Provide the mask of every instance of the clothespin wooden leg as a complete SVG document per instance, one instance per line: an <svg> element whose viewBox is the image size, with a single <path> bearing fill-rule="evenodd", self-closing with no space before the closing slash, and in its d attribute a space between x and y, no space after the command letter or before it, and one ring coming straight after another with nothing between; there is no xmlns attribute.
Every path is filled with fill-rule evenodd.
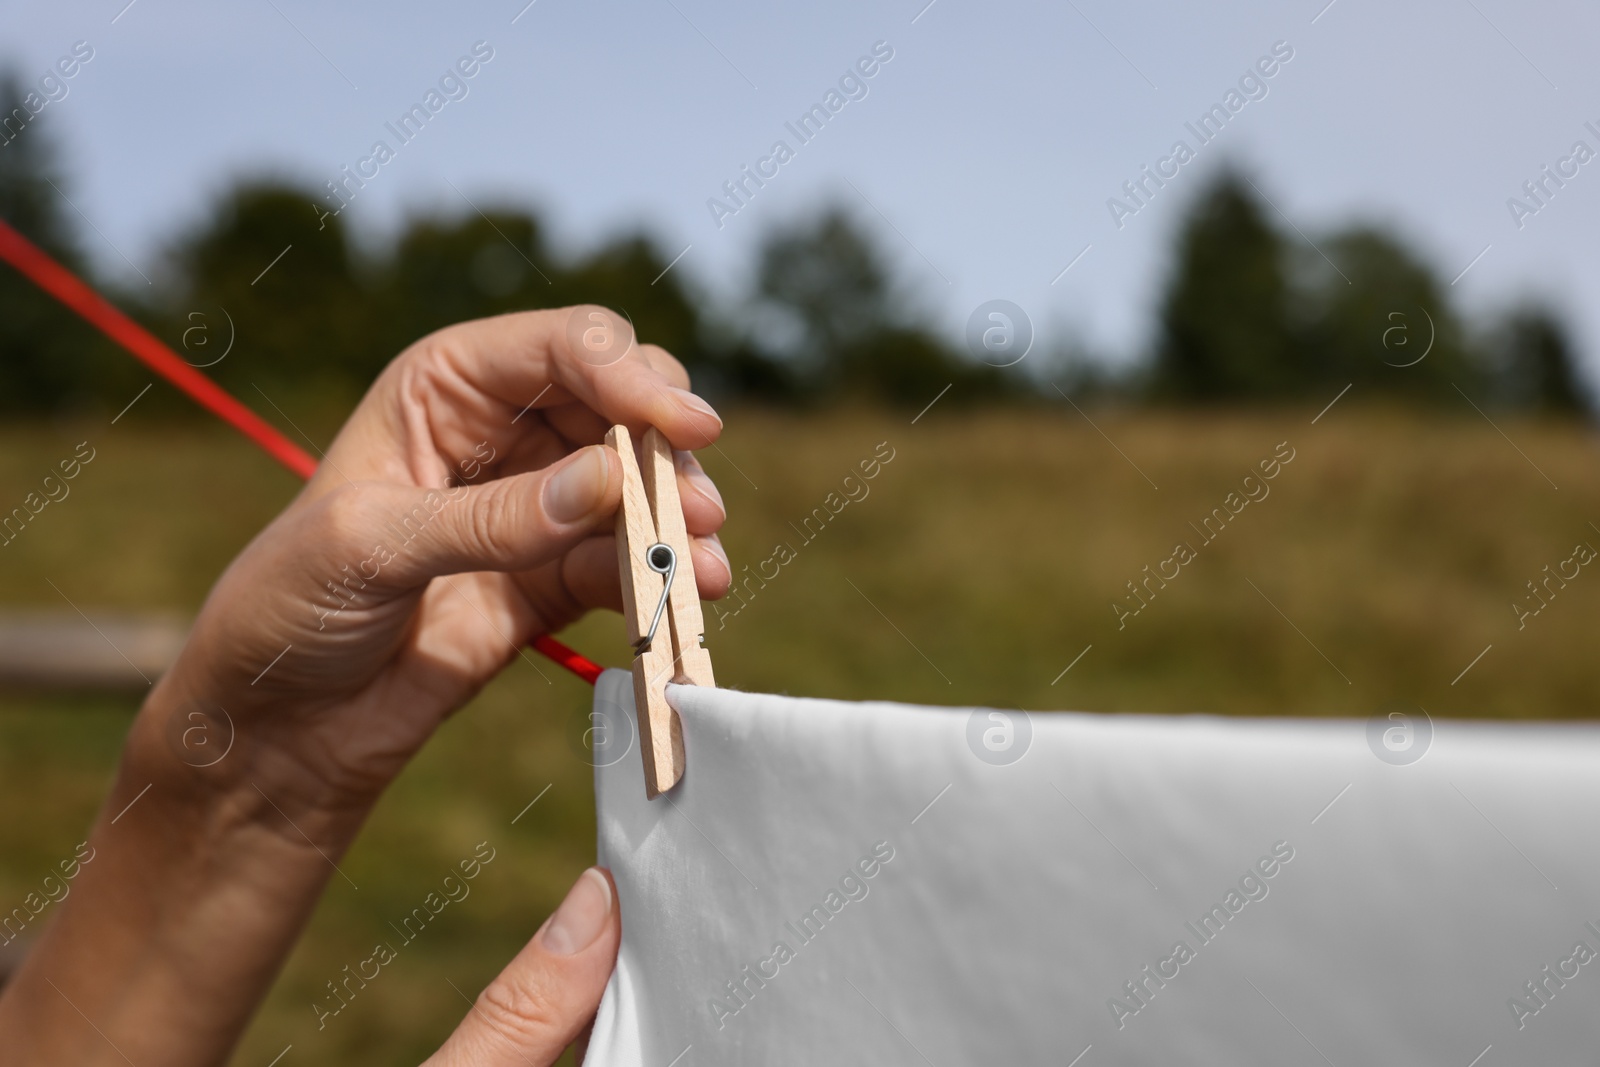
<svg viewBox="0 0 1600 1067"><path fill-rule="evenodd" d="M636 651L632 672L647 796L651 799L672 788L681 778L686 763L680 721L665 699L665 685L672 680L714 686L709 656L701 645L704 627L669 442L653 427L645 432L642 470L627 428L618 424L608 432L607 441L621 458L624 474L623 499L617 516L616 537L628 639ZM659 569L651 564L652 551L658 554Z"/></svg>
<svg viewBox="0 0 1600 1067"><path fill-rule="evenodd" d="M669 443L659 430L652 427L643 436L643 472L645 491L655 510L657 539L673 549L678 559L669 599L670 625L674 670L671 680L710 687L715 685L710 656L702 644L705 626L677 484L673 452Z"/></svg>

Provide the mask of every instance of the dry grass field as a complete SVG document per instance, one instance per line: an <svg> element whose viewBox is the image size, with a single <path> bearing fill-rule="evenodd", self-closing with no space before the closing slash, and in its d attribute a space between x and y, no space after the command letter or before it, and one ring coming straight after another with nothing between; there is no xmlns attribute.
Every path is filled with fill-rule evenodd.
<svg viewBox="0 0 1600 1067"><path fill-rule="evenodd" d="M725 541L741 580L742 600L710 612L708 641L722 684L770 692L1046 709L1363 717L1394 706L1445 717L1589 718L1600 705L1600 580L1574 550L1600 541L1600 474L1591 433L1577 426L1409 414L1361 408L1348 398L1312 425L1317 408L1226 414L1076 411L1069 407L1016 411L933 411L913 425L908 414L861 410L809 417L752 410L732 412L723 442L702 454L731 510ZM588 689L536 658L518 663L450 724L389 793L343 867L359 890L336 879L235 1063L262 1067L292 1042L292 1063L393 1064L422 1060L467 1008L450 984L474 993L529 936L592 855L593 809L580 741ZM96 451L65 499L50 505L0 553L0 605L193 611L226 561L295 491L295 480L218 427L164 428L127 419L115 426L63 424L0 429L0 509L10 509L85 438ZM69 856L96 808L138 698L0 694L0 907L22 898L56 859ZM451 906L321 1033L310 1002L485 839L497 851L466 899ZM566 638L604 663L627 662L618 619L588 619Z"/></svg>

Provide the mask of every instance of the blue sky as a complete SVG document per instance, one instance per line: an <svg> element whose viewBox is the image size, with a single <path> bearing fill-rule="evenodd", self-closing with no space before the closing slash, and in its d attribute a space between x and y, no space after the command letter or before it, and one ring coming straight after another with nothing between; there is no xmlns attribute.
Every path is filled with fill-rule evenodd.
<svg viewBox="0 0 1600 1067"><path fill-rule="evenodd" d="M837 198L875 228L897 267L916 284L931 324L954 339L977 304L1003 297L1026 309L1044 347L1074 333L1106 353L1132 355L1145 343L1175 224L1189 198L1226 159L1245 164L1298 242L1355 216L1397 230L1434 261L1463 310L1479 315L1533 293L1569 312L1595 377L1600 370L1600 265L1589 236L1600 231L1600 160L1583 167L1519 230L1505 202L1581 138L1600 151L1600 80L1584 44L1600 38L1600 12L1541 0L1349 0L1211 5L1168 2L973 3L968 0L735 4L714 0L564 0L316 5L304 0L91 0L8 8L0 53L35 78L82 39L96 52L47 112L70 169L69 197L92 223L92 251L109 272L160 277L162 240L195 219L231 177L268 168L322 183L356 160L478 40L494 48L494 59L363 190L350 212L382 233L409 211L516 203L544 210L561 245L576 249L643 222L694 282L725 295L742 289L762 229ZM895 56L737 215L717 226L706 202L778 138L881 40ZM1138 214L1115 226L1106 201L1171 149L1174 140L1281 40L1295 55Z"/></svg>

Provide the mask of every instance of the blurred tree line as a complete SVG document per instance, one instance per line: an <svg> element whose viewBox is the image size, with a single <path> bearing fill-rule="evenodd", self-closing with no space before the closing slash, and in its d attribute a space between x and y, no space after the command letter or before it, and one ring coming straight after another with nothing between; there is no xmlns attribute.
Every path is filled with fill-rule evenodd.
<svg viewBox="0 0 1600 1067"><path fill-rule="evenodd" d="M257 408L259 396L348 406L392 356L421 336L453 322L523 309L598 302L626 313L642 338L666 347L687 364L699 388L717 398L797 404L863 400L921 406L951 383L955 403L1053 397L1052 381L1075 391L1180 403L1263 402L1319 396L1348 382L1409 401L1459 401L1453 386L1494 405L1569 414L1587 410L1566 329L1550 309L1523 306L1475 335L1461 322L1432 268L1393 237L1373 227L1343 229L1317 242L1328 258L1285 239L1241 176L1225 172L1200 194L1180 228L1151 356L1118 372L1102 361L1072 362L1062 350L1005 370L990 367L935 332L870 235L837 206L770 230L760 242L750 291L734 308L713 307L644 233L625 234L574 260L556 255L536 214L514 209L427 214L408 219L395 240L375 251L334 214L313 187L278 178L238 182L170 244L164 270L142 291L114 291L88 274L76 212L67 202L49 131L35 121L0 149L0 216L104 291L187 360ZM0 412L41 413L123 403L152 376L8 268L0 267ZM0 115L21 99L15 79L0 78ZM171 395L148 406L187 410Z"/></svg>
<svg viewBox="0 0 1600 1067"><path fill-rule="evenodd" d="M1227 170L1202 193L1180 228L1173 265L1159 308L1159 335L1143 383L1156 397L1193 402L1260 400L1320 395L1353 383L1364 391L1420 402L1458 402L1457 389L1498 406L1570 415L1586 412L1589 406L1577 372L1575 351L1561 319L1549 307L1525 303L1471 334L1452 305L1445 286L1427 263L1388 231L1358 224L1318 237L1314 246L1292 241L1275 226L1248 180Z"/></svg>

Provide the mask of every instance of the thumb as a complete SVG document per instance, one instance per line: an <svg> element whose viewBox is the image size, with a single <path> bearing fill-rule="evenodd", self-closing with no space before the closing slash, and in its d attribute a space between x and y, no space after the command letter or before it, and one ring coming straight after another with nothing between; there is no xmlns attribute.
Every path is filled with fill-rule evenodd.
<svg viewBox="0 0 1600 1067"><path fill-rule="evenodd" d="M585 447L551 467L474 486L412 493L399 506L405 510L400 524L417 533L384 576L405 588L414 588L437 576L472 571L527 571L551 561L581 541L614 512L621 500L622 464L612 449L604 445Z"/></svg>
<svg viewBox="0 0 1600 1067"><path fill-rule="evenodd" d="M614 887L605 869L594 866L581 875L556 912L498 977L479 995L471 1012L424 1067L549 1067L593 1018L613 967L620 938L620 924Z"/></svg>

